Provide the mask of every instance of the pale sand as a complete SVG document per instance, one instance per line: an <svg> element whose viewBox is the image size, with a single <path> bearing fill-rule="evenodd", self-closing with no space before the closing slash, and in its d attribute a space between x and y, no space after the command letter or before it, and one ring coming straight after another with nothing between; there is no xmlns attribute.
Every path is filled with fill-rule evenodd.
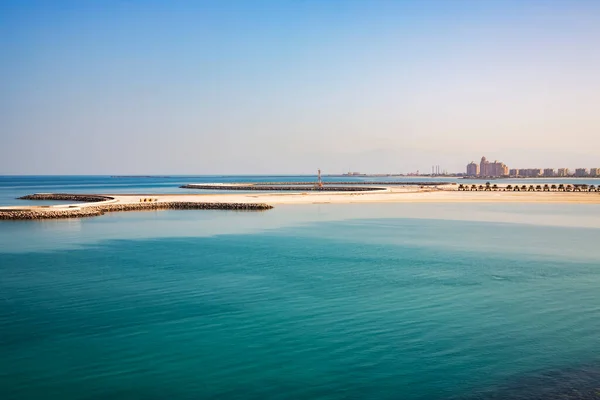
<svg viewBox="0 0 600 400"><path fill-rule="evenodd" d="M366 192L318 192L296 193L243 193L203 194L199 193L191 194L124 195L116 194L106 194L123 203L137 203L142 198L153 198L159 201L187 201L223 203L265 203L270 205L293 204L322 204L326 203L337 204L360 203L455 203L459 202L472 203L569 203L600 204L600 192L492 192L468 192L458 191L454 188L448 188L444 190L409 188L388 188L388 191Z"/></svg>
<svg viewBox="0 0 600 400"><path fill-rule="evenodd" d="M385 191L361 192L317 192L295 193L278 192L268 193L233 193L203 194L194 189L185 194L114 194L106 193L100 195L114 198L103 203L118 204L140 203L140 199L152 199L157 202L192 202L215 203L263 203L274 206L290 204L339 204L362 203L509 203L600 204L600 192L548 192L458 191L456 186L450 185L438 188L398 187L387 187ZM39 212L68 209L70 205L58 205L45 207L31 206L0 207L4 211L14 210L19 211L29 210ZM71 205L72 209L80 209L91 206L96 206L102 203L80 203Z"/></svg>

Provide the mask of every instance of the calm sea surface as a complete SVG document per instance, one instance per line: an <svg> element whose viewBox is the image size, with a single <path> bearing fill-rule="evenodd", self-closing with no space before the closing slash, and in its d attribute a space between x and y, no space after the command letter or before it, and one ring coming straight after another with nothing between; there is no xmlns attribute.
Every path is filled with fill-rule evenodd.
<svg viewBox="0 0 600 400"><path fill-rule="evenodd" d="M0 221L0 399L453 399L599 399L600 389L600 205L510 204L370 204L279 206L267 212L165 211L107 214L97 218L57 221ZM34 192L177 192L181 183L239 181L241 177L130 178L133 183L98 177L0 177L1 201ZM254 181L275 180L271 177L244 177Z"/></svg>

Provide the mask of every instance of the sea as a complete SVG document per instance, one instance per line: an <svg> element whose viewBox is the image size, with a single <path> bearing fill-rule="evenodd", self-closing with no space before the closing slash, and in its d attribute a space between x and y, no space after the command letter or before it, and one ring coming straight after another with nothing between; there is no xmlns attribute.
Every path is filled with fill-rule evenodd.
<svg viewBox="0 0 600 400"><path fill-rule="evenodd" d="M0 400L47 399L381 399L480 400L503 399L600 399L600 204L443 203L281 205L264 212L173 210L114 213L83 219L28 221L0 221ZM156 177L62 176L0 177L0 205L28 204L15 198L37 192L88 193L181 193L180 185L190 183L285 181L315 181L311 176L198 176Z"/></svg>

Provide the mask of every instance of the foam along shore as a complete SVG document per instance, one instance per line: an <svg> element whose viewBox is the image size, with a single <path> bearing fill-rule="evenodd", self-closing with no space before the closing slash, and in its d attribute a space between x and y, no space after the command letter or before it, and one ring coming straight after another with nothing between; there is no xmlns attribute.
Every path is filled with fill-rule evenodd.
<svg viewBox="0 0 600 400"><path fill-rule="evenodd" d="M0 220L22 220L45 219L76 218L96 216L102 215L108 212L158 210L224 210L247 211L264 211L274 207L263 203L204 202L192 201L161 201L155 196L150 198L142 197L137 202L125 201L109 196L100 195L54 194L45 193L25 196L20 199L37 200L62 200L86 202L79 204L44 206L28 206L0 207Z"/></svg>

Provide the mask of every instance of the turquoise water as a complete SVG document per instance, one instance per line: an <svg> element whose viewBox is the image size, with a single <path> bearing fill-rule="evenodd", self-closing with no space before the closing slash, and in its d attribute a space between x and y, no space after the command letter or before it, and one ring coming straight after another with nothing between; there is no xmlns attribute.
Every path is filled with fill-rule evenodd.
<svg viewBox="0 0 600 400"><path fill-rule="evenodd" d="M171 211L108 214L97 218L57 221L4 221L0 225L0 399L465 399L600 399L600 205L473 204L352 204L336 205L279 206L269 212Z"/></svg>

